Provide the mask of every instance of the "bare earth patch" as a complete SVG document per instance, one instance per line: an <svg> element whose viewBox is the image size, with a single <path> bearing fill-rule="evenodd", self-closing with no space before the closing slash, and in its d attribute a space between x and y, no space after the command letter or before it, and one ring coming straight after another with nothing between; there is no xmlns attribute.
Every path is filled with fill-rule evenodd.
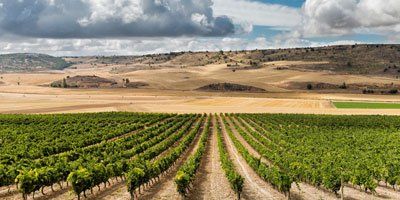
<svg viewBox="0 0 400 200"><path fill-rule="evenodd" d="M245 183L243 191L243 199L249 199L247 200L258 199L286 199L284 195L276 191L268 184L259 177L239 154L233 145L233 143L230 139L226 131L226 127L222 125L222 131L228 151L238 171L245 179ZM219 119L221 123L222 123L222 119Z"/></svg>
<svg viewBox="0 0 400 200"><path fill-rule="evenodd" d="M216 126L216 120L213 116L213 130L209 137L208 146L199 170L198 174L196 175L196 179L193 185L194 190L193 191L188 198L195 200L222 200L235 199L236 197L235 193L233 192L221 166L217 143Z"/></svg>
<svg viewBox="0 0 400 200"><path fill-rule="evenodd" d="M176 173L179 169L180 166L186 161L189 156L194 154L198 147L202 128L201 128L196 136L195 140L192 142L191 146L178 160L174 165L168 172L167 175L162 177L160 181L156 183L144 192L144 194L139 196L139 199L147 200L158 199L163 199L167 200L172 199L180 199L181 197L179 193L177 191L176 186L174 180Z"/></svg>

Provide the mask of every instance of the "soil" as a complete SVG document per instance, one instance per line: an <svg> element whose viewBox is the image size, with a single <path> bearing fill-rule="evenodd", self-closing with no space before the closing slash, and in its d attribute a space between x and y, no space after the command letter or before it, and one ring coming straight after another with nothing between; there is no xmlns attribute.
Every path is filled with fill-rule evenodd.
<svg viewBox="0 0 400 200"><path fill-rule="evenodd" d="M199 200L224 200L235 199L236 197L235 193L231 188L229 183L221 166L219 153L218 148L217 135L216 131L217 129L216 122L217 122L215 117L213 117L212 122L212 132L209 137L208 145L203 159L200 165L200 168L193 185L194 190L192 192L188 197L188 199Z"/></svg>
<svg viewBox="0 0 400 200"><path fill-rule="evenodd" d="M245 184L243 190L243 196L242 194L243 199L288 199L284 195L276 191L268 184L259 177L239 154L235 148L233 144L226 131L226 126L222 125L222 131L225 141L227 149L233 161L235 166L239 173L243 176L245 180ZM223 120L219 118L221 125Z"/></svg>
<svg viewBox="0 0 400 200"><path fill-rule="evenodd" d="M181 199L181 195L177 192L176 186L174 180L176 173L179 169L180 166L186 161L189 156L193 155L196 150L197 150L199 143L201 132L204 127L204 122L202 126L202 127L199 131L195 139L190 147L178 160L175 164L168 172L166 176L162 177L162 179L158 182L153 185L148 189L144 192L144 194L139 196L139 199L147 200L156 199Z"/></svg>

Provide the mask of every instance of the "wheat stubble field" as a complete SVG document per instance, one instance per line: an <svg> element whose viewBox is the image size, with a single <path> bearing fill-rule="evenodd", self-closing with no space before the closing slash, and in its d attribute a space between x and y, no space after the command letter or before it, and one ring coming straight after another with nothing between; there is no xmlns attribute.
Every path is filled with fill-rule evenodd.
<svg viewBox="0 0 400 200"><path fill-rule="evenodd" d="M63 70L25 71L1 73L0 88L0 113L58 113L81 112L118 111L154 112L185 113L238 113L242 112L255 113L297 113L320 114L387 114L396 115L400 114L399 110L391 109L366 110L362 109L336 109L331 101L400 102L398 95L381 95L379 91L385 88L395 88L400 85L400 81L394 77L378 75L351 74L316 70L300 70L296 68L327 64L327 62L283 61L264 62L257 67L249 68L245 63L233 68L228 66L219 60L210 60L211 64L192 62L190 55L183 54L172 60L164 61L160 64L153 64L149 67L145 61L130 60L126 61L124 57L108 61L109 58L67 58L73 65ZM77 82L72 83L66 88L48 87L55 81L82 76L94 76L114 81L118 86L107 87L95 86L89 84L97 84L99 80L88 81L82 87L77 88L73 86ZM196 90L206 85L220 83L238 84L260 88L264 92L237 91L233 88L218 88L214 91ZM374 94L362 94L362 88L376 88ZM144 84L139 86L122 86L127 78L131 84ZM346 90L335 88L344 83L349 86ZM242 56L232 53L228 55L232 60ZM314 86L314 90L307 90L305 83L309 83ZM211 59L200 53L191 56ZM188 66L182 66L177 63L187 63ZM156 60L162 58L154 57L152 63Z"/></svg>

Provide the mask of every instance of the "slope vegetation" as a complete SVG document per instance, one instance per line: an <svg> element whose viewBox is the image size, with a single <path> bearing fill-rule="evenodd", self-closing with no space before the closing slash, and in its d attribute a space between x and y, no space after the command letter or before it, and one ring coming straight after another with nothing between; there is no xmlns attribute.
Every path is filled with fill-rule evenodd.
<svg viewBox="0 0 400 200"><path fill-rule="evenodd" d="M43 54L28 54L24 53L22 54L6 54L0 55L0 72L11 72L32 71L55 70L60 70L66 68L70 66L70 64L61 58L51 56Z"/></svg>

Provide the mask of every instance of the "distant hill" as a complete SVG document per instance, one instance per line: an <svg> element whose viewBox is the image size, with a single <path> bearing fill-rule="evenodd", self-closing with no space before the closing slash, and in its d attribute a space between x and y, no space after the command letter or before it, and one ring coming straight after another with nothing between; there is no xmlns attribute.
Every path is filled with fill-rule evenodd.
<svg viewBox="0 0 400 200"><path fill-rule="evenodd" d="M19 54L6 54L0 55L0 72L14 72L31 71L54 70L61 70L70 66L71 64L65 61L64 59L43 54L38 54L23 53Z"/></svg>
<svg viewBox="0 0 400 200"><path fill-rule="evenodd" d="M318 71L323 70L354 74L367 74L393 76L400 76L400 45L394 45L372 44L370 45L344 45L310 48L279 49L271 50L261 50L251 51L241 56L243 59L252 60L256 62L283 61L312 61L316 62L321 61L326 61L326 64L308 65L299 66L298 69L306 69Z"/></svg>
<svg viewBox="0 0 400 200"><path fill-rule="evenodd" d="M90 64L96 66L115 66L114 72L119 73L125 73L138 70L171 67L204 66L210 64L225 64L233 70L239 70L244 69L248 70L261 68L267 64L276 61L296 61L317 62L317 64L307 64L291 65L289 69L295 70L328 71L338 73L371 75L375 75L400 78L400 45L394 44L362 44L360 45L343 45L319 47L280 49L253 50L208 52L175 52L163 54L157 54L138 56L112 56L106 57L102 56L96 57L71 57L66 59L76 64ZM282 66L281 69L288 69L289 67Z"/></svg>

